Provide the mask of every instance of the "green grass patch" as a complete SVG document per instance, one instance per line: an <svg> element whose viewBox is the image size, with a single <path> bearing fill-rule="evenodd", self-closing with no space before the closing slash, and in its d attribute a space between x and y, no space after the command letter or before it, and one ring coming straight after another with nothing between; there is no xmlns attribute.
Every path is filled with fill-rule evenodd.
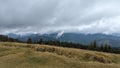
<svg viewBox="0 0 120 68"><path fill-rule="evenodd" d="M4 48L0 47L0 52L2 52L10 50L9 48Z"/></svg>
<svg viewBox="0 0 120 68"><path fill-rule="evenodd" d="M14 46L11 44L4 44L4 46Z"/></svg>
<svg viewBox="0 0 120 68"><path fill-rule="evenodd" d="M28 62L31 63L35 63L42 64L43 65L47 63L48 59L49 58L41 57L43 58L39 57L30 57Z"/></svg>

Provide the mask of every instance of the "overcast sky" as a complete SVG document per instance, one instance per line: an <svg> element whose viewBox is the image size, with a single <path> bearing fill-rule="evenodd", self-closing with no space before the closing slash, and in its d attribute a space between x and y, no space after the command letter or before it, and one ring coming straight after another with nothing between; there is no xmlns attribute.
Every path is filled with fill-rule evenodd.
<svg viewBox="0 0 120 68"><path fill-rule="evenodd" d="M61 32L61 33L65 32L84 33L105 33L109 34L114 33L120 33L120 0L0 0L0 34L7 33L46 33Z"/></svg>

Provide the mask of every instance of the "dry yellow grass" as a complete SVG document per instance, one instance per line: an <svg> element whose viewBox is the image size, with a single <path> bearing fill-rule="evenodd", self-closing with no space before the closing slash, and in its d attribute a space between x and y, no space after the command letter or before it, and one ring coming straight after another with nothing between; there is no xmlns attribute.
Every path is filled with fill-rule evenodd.
<svg viewBox="0 0 120 68"><path fill-rule="evenodd" d="M84 50L80 49L65 48L61 47L50 46L46 45L30 44L18 43L4 42L0 42L0 68L120 68L120 55L118 54L113 54L100 52Z"/></svg>

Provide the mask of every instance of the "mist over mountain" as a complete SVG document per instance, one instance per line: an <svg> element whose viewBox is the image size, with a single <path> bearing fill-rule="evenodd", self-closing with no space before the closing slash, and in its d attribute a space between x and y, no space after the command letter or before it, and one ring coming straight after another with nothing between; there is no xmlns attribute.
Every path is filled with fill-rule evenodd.
<svg viewBox="0 0 120 68"><path fill-rule="evenodd" d="M70 42L76 43L87 44L85 45L89 44L95 40L96 40L98 45L104 44L108 44L112 46L113 47L120 47L120 37L115 35L110 35L98 33L96 34L89 34L75 33L64 33L60 35L60 33L45 34L34 34L30 33L32 34L27 34L22 36L20 35L12 34L8 34L8 36L13 38L18 39L21 41L26 41L29 39L27 38L32 38L33 41L39 41L40 39L41 38L42 38L47 41L48 40L56 40ZM59 38L58 36L59 34Z"/></svg>

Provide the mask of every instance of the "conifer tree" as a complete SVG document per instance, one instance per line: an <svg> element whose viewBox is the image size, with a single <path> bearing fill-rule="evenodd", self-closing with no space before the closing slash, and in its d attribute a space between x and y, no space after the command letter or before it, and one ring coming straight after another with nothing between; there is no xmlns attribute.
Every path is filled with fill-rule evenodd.
<svg viewBox="0 0 120 68"><path fill-rule="evenodd" d="M28 38L27 43L31 44L32 43L32 39L30 38Z"/></svg>
<svg viewBox="0 0 120 68"><path fill-rule="evenodd" d="M40 38L39 44L44 44L43 38Z"/></svg>

